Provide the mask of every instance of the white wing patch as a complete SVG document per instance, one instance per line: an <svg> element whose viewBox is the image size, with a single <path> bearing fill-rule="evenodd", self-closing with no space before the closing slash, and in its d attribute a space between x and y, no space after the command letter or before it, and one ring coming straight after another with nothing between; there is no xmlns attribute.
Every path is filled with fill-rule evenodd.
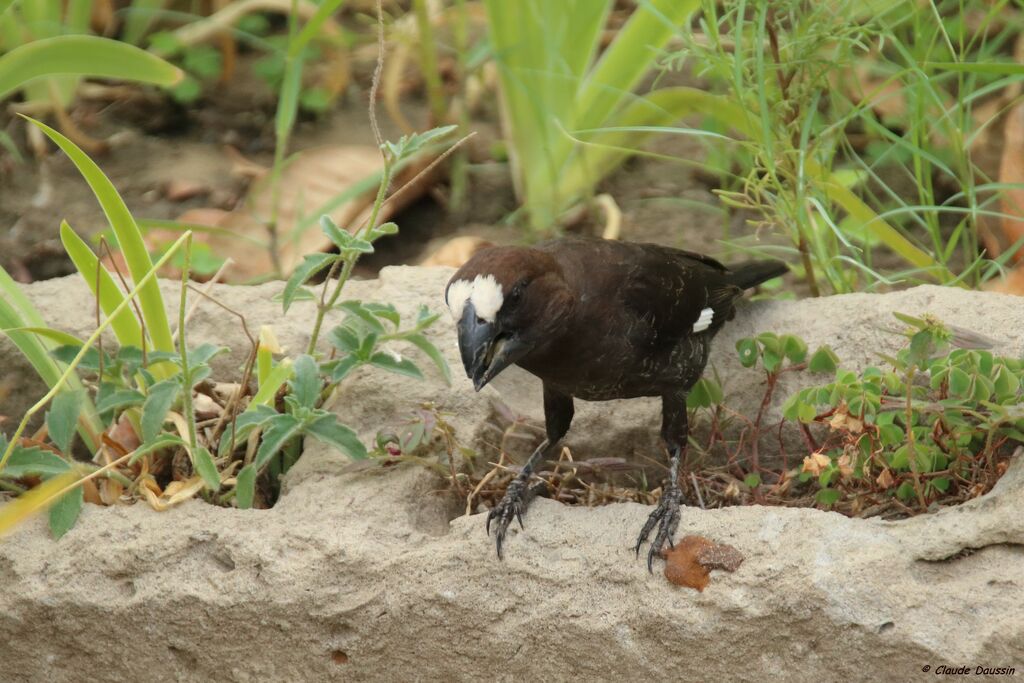
<svg viewBox="0 0 1024 683"><path fill-rule="evenodd" d="M493 276L489 274L476 276L473 281L461 279L454 282L449 286L446 296L446 302L452 315L455 320L460 320L467 301L471 301L478 316L488 322L494 322L495 318L503 303L504 298L501 287Z"/></svg>
<svg viewBox="0 0 1024 683"><path fill-rule="evenodd" d="M712 308L708 307L701 310L698 320L693 324L693 332L700 332L709 328L712 324L714 313Z"/></svg>

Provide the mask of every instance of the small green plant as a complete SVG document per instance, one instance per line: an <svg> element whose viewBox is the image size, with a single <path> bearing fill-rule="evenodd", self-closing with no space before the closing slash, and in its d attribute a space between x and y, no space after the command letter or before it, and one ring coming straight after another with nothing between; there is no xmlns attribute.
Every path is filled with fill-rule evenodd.
<svg viewBox="0 0 1024 683"><path fill-rule="evenodd" d="M972 104L988 90L1020 78L1016 65L999 64L998 46L1015 33L1011 21L994 37L993 18L1005 4L978 5L978 29L965 25L963 3L943 2L927 8L910 3L866 3L849 0L809 5L798 0L758 3L703 0L699 29L683 33L685 47L668 61L679 69L686 61L711 82L710 92L693 94L694 109L705 115L705 128L738 136L724 147L716 137L712 161L723 182L717 193L724 204L749 216L755 228L779 230L789 237L790 246L771 248L791 255L812 294L850 291L901 280L975 284L997 272L1005 259L991 262L978 251L977 224L980 217L998 215L991 206L1006 187L987 182L970 157L970 143L979 127L971 117ZM881 273L872 254L882 246L906 261L907 270ZM895 120L881 121L874 107L895 98L907 98L906 111ZM900 178L912 179L916 197L897 189ZM737 239L737 247L758 251L764 248ZM862 86L862 74L870 74L876 85ZM963 189L945 197L942 185Z"/></svg>
<svg viewBox="0 0 1024 683"><path fill-rule="evenodd" d="M839 368L832 383L802 390L786 400L783 417L804 423L827 422L831 432L806 461L801 477L802 482L817 476L819 503L834 504L845 492L893 495L902 505L917 505L922 512L937 498L948 496L963 499L981 495L1001 473L999 461L1008 444L1024 442L1024 411L1021 407L1024 364L1018 359L999 357L986 350L950 348L954 334L934 318L896 317L909 324L907 345L894 356L883 357L889 368L871 366L858 373Z"/></svg>
<svg viewBox="0 0 1024 683"><path fill-rule="evenodd" d="M552 230L562 213L592 192L595 185L629 155L629 151L652 132L652 127L671 125L691 109L687 94L675 88L665 88L640 96L633 92L652 67L660 51L699 5L697 0L644 0L599 56L600 43L612 2L605 0L569 2L485 0L490 38L499 71L502 94L502 113L516 185L530 228L536 231Z"/></svg>
<svg viewBox="0 0 1024 683"><path fill-rule="evenodd" d="M0 269L0 323L51 388L20 421L12 438L1 443L0 487L23 495L21 501L0 513L0 530L42 507L50 507L52 533L59 536L71 528L81 508L84 482L99 480L103 487L118 485L162 509L199 494L214 502L246 508L271 503L279 487L279 479L297 459L303 435L315 438L358 460L367 453L355 432L321 405L326 396L358 366L368 365L407 377L423 377L415 363L389 348L391 343L404 342L420 349L448 379L448 369L442 356L423 333L438 317L421 308L413 325L403 328L400 313L391 305L338 300L344 280L339 280L329 300L322 299L315 327L318 332L326 311L336 307L347 315L331 333L332 353L327 357L316 357L316 331L308 354L275 362L273 335L265 329L254 344L241 375L229 396L214 398L209 387L210 361L226 349L208 344L188 348L186 316L192 233L185 232L154 264L146 252L138 226L108 179L77 146L49 127L33 122L68 154L93 189L124 252L134 286L124 295L87 245L64 223L61 234L66 248L106 316L86 341L47 327L7 274ZM374 238L397 231L396 225L374 226L390 177L386 172L369 224L352 236L325 218L321 225L341 250L321 265L343 268L346 278L359 255L371 251ZM185 252L175 340L154 273L180 251ZM435 131L381 146L387 159L398 160L445 131ZM46 435L23 437L30 419L49 404ZM96 345L102 332L112 327L121 346L113 354ZM72 455L76 429L94 461L82 463ZM218 416L199 429L199 398ZM285 294L286 305L306 292L295 278ZM259 389L246 396L253 373ZM38 489L27 488L42 478Z"/></svg>

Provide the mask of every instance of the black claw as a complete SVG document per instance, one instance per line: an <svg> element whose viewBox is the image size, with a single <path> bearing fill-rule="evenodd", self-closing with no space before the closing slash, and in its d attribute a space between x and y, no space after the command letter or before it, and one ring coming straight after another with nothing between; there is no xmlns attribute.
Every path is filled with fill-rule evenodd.
<svg viewBox="0 0 1024 683"><path fill-rule="evenodd" d="M653 574L653 560L667 543L670 548L674 548L673 538L679 522L680 516L679 506L682 492L676 487L669 487L662 496L658 504L650 514L639 535L635 548L637 558L639 558L639 552L641 545L645 542L656 525L658 530L648 552L647 563L649 572Z"/></svg>
<svg viewBox="0 0 1024 683"><path fill-rule="evenodd" d="M490 525L492 520L496 519L495 530L495 536L498 559L503 559L503 545L506 535L507 529L513 518L518 520L520 527L524 529L522 514L526 506L524 500L524 484L516 479L509 486L503 499L493 508L489 511L486 526L487 534L490 535Z"/></svg>

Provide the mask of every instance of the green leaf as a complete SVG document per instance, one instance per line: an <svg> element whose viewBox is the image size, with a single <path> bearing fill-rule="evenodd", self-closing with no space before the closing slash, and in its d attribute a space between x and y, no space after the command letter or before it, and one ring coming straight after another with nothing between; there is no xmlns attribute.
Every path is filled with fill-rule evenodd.
<svg viewBox="0 0 1024 683"><path fill-rule="evenodd" d="M159 381L151 387L143 405L141 420L142 439L144 444L156 439L160 432L167 415L177 396L181 385L174 379Z"/></svg>
<svg viewBox="0 0 1024 683"><path fill-rule="evenodd" d="M743 366L749 368L754 366L757 361L758 355L758 346L756 341L751 338L744 338L736 341L736 348L738 352L740 361Z"/></svg>
<svg viewBox="0 0 1024 683"><path fill-rule="evenodd" d="M400 324L400 315L392 304L384 304L368 303L364 306L378 317L391 322L397 328Z"/></svg>
<svg viewBox="0 0 1024 683"><path fill-rule="evenodd" d="M156 56L138 48L115 40L85 35L64 35L32 41L16 47L0 57L0 100L4 98L34 79L58 75L76 75L139 81L165 86L173 85L184 76L181 70Z"/></svg>
<svg viewBox="0 0 1024 683"><path fill-rule="evenodd" d="M66 472L70 467L68 462L53 452L37 447L28 448L16 445L1 474L4 478L17 479L32 475L46 477L57 475ZM5 450L9 442L4 436L0 434L0 448Z"/></svg>
<svg viewBox="0 0 1024 683"><path fill-rule="evenodd" d="M52 535L55 539L59 539L73 527L79 516L84 502L82 486L76 486L58 499L51 506L49 512L49 524Z"/></svg>
<svg viewBox="0 0 1024 683"><path fill-rule="evenodd" d="M347 249L353 240L353 236L347 231L340 228L329 215L321 215L320 222L321 230L339 250L343 250Z"/></svg>
<svg viewBox="0 0 1024 683"><path fill-rule="evenodd" d="M368 238L370 241L374 241L380 237L388 235L394 235L398 233L399 229L397 225L393 222L387 222L371 229L368 233Z"/></svg>
<svg viewBox="0 0 1024 683"><path fill-rule="evenodd" d="M928 365L934 345L934 341L933 334L928 330L923 330L914 334L911 338L909 353L910 362L914 364L919 368L924 368Z"/></svg>
<svg viewBox="0 0 1024 683"><path fill-rule="evenodd" d="M253 503L255 492L256 469L251 462L242 468L239 472L236 478L235 498L238 508L243 509L251 509Z"/></svg>
<svg viewBox="0 0 1024 683"><path fill-rule="evenodd" d="M133 281L139 283L153 270L153 264L146 247L142 234L127 207L113 185L94 162L76 145L60 133L38 121L28 119L58 145L71 160L92 189L116 235ZM174 345L167 314L158 283L153 277L139 288L138 297L147 332L153 343L153 349L160 351L174 351ZM153 369L163 375L169 374L162 370ZM80 54L74 58L85 62Z"/></svg>
<svg viewBox="0 0 1024 683"><path fill-rule="evenodd" d="M294 376L288 383L292 394L300 405L310 408L314 408L319 398L321 382L317 365L311 356L303 354L294 361Z"/></svg>
<svg viewBox="0 0 1024 683"><path fill-rule="evenodd" d="M423 375L417 366L413 362L406 358L400 356L396 357L386 352L377 352L372 355L369 362L373 365L397 374L413 377L418 379L422 379Z"/></svg>
<svg viewBox="0 0 1024 683"><path fill-rule="evenodd" d="M767 372L772 373L776 372L782 364L782 357L775 352L766 348L762 354L762 360L764 368Z"/></svg>
<svg viewBox="0 0 1024 683"><path fill-rule="evenodd" d="M348 327L343 325L339 325L332 330L329 336L330 341L339 351L350 354L355 352L359 349L360 343L358 336Z"/></svg>
<svg viewBox="0 0 1024 683"><path fill-rule="evenodd" d="M816 496L818 502L823 505L830 506L836 503L841 497L841 491L829 488L824 488L819 490Z"/></svg>
<svg viewBox="0 0 1024 683"><path fill-rule="evenodd" d="M839 358L829 345L823 345L816 350L809 361L808 368L811 372L831 375L837 370Z"/></svg>
<svg viewBox="0 0 1024 683"><path fill-rule="evenodd" d="M57 394L52 401L50 410L46 414L46 423L49 437L61 453L70 454L72 445L83 403L83 394L78 391L64 391Z"/></svg>
<svg viewBox="0 0 1024 683"><path fill-rule="evenodd" d="M330 414L326 414L307 426L306 432L324 443L337 449L354 459L364 459L368 456L366 449L353 430L339 422L337 416Z"/></svg>
<svg viewBox="0 0 1024 683"><path fill-rule="evenodd" d="M687 408L691 409L702 408L707 408L721 403L723 396L721 388L713 379L702 377L691 389L687 396Z"/></svg>
<svg viewBox="0 0 1024 683"><path fill-rule="evenodd" d="M220 477L217 468L209 451L204 446L198 446L194 452L194 458L193 465L203 480L205 485L210 491L215 492L219 491L220 487Z"/></svg>
<svg viewBox="0 0 1024 683"><path fill-rule="evenodd" d="M355 316L367 324L370 329L379 334L384 334L386 331L379 319L359 301L355 300L349 300L336 305L336 307L349 313Z"/></svg>
<svg viewBox="0 0 1024 683"><path fill-rule="evenodd" d="M803 361L807 353L807 348L806 344L803 340L796 336L787 334L782 337L782 348L784 356L792 363L799 363Z"/></svg>
<svg viewBox="0 0 1024 683"><path fill-rule="evenodd" d="M284 289L282 299L283 311L287 312L300 290L300 286L313 276L329 266L339 258L336 254L314 253L305 256L302 262L297 266L288 280Z"/></svg>
<svg viewBox="0 0 1024 683"><path fill-rule="evenodd" d="M419 333L413 333L405 336L404 339L414 345L430 358L438 369L444 379L445 383L450 385L451 381L451 371L446 361L441 353L432 342L431 342L423 335Z"/></svg>
<svg viewBox="0 0 1024 683"><path fill-rule="evenodd" d="M356 367L364 362L356 356L351 354L323 366L324 370L329 373L332 383L337 383L341 381Z"/></svg>
<svg viewBox="0 0 1024 683"><path fill-rule="evenodd" d="M267 421L262 435L262 439L253 464L257 470L261 470L271 458L279 452L286 442L302 433L303 424L293 416L288 414L279 414Z"/></svg>
<svg viewBox="0 0 1024 683"><path fill-rule="evenodd" d="M756 488L761 485L762 480L760 475L756 472L747 474L744 479L744 483L750 488Z"/></svg>
<svg viewBox="0 0 1024 683"><path fill-rule="evenodd" d="M971 388L971 378L966 372L958 367L953 367L949 369L948 382L951 393L957 396L966 396Z"/></svg>

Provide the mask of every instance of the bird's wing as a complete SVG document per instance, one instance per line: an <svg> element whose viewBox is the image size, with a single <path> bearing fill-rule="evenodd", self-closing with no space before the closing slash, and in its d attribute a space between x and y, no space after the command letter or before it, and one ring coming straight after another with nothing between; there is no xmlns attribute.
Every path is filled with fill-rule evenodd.
<svg viewBox="0 0 1024 683"><path fill-rule="evenodd" d="M636 343L643 345L669 343L694 333L717 327L732 316L732 302L741 291L727 281L731 272L716 260L699 254L659 245L580 238L564 238L539 246L555 257L565 270L567 277L597 320L603 315L624 315L622 320L603 319L605 324L623 326ZM608 306L609 301L617 301L621 306Z"/></svg>
<svg viewBox="0 0 1024 683"><path fill-rule="evenodd" d="M729 271L714 259L690 252L653 245L639 245L637 256L622 289L623 301L629 308L650 321L654 330L672 340L718 327L733 316L733 301L742 292L728 282Z"/></svg>

